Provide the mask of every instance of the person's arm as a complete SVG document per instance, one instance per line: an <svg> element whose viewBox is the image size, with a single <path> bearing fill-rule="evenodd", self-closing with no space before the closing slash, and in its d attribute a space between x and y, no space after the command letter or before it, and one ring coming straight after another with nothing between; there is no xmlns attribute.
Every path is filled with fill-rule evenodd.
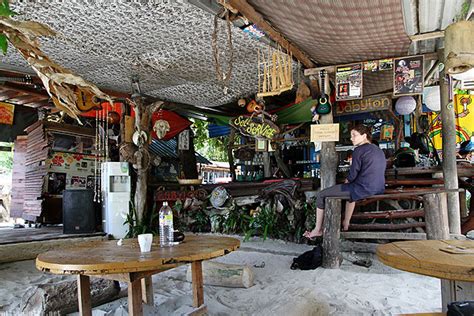
<svg viewBox="0 0 474 316"><path fill-rule="evenodd" d="M361 167L361 161L360 150L356 150L359 148L356 148L353 153L352 162L347 179L348 183L353 182L357 177L360 171Z"/></svg>

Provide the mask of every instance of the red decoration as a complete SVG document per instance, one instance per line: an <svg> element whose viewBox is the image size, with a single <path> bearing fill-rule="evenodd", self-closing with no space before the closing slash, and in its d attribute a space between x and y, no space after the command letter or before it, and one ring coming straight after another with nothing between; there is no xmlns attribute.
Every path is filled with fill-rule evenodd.
<svg viewBox="0 0 474 316"><path fill-rule="evenodd" d="M159 120L164 120L168 122L170 129L161 140L167 140L171 139L178 134L190 126L192 122L186 119L171 111L161 109L161 110L154 112L152 116L152 127L155 126L155 122ZM152 129L152 137L158 139L156 132Z"/></svg>

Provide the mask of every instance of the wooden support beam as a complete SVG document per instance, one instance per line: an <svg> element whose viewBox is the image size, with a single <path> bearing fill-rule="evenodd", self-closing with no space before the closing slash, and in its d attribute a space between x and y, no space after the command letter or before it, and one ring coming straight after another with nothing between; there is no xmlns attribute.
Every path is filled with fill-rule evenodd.
<svg viewBox="0 0 474 316"><path fill-rule="evenodd" d="M418 209L405 209L403 210L394 210L378 212L365 212L355 213L352 215L352 219L376 219L374 218L385 219L405 218L410 217L424 217L424 210Z"/></svg>
<svg viewBox="0 0 474 316"><path fill-rule="evenodd" d="M342 259L340 248L340 242L341 210L341 198L326 198L326 206L324 211L323 228L323 242L322 246L323 250L323 260L322 267L327 268L336 269L340 267Z"/></svg>
<svg viewBox="0 0 474 316"><path fill-rule="evenodd" d="M262 15L258 12L245 0L230 0L222 4L225 6L230 5L229 10L235 9L239 11L247 19L255 24L263 31L273 40L285 49L291 52L295 58L301 62L305 67L310 68L315 67L315 65L308 56L305 52L295 45L289 42L281 33L276 30L264 19Z"/></svg>
<svg viewBox="0 0 474 316"><path fill-rule="evenodd" d="M447 193L434 193L430 194L425 194L423 197L423 202L425 211L426 231L427 235L427 239L444 240L449 239L449 225L448 221L447 200Z"/></svg>
<svg viewBox="0 0 474 316"><path fill-rule="evenodd" d="M416 222L412 223L392 224L350 224L349 228L352 230L394 230L412 228L421 227L425 227L425 222Z"/></svg>
<svg viewBox="0 0 474 316"><path fill-rule="evenodd" d="M417 34L409 36L410 40L413 42L427 40L444 37L444 31L435 31L433 32L429 32Z"/></svg>

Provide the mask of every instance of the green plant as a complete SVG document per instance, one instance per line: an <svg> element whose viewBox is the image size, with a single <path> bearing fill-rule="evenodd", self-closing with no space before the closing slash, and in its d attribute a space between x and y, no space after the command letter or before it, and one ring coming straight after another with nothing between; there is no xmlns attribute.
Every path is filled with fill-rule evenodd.
<svg viewBox="0 0 474 316"><path fill-rule="evenodd" d="M243 216L249 218L250 218L249 229L245 232L245 236L244 241L247 241L253 233L261 233L263 240L265 240L269 236L273 236L274 234L277 221L277 217L273 207L272 208L270 204L266 204L261 207L258 207L254 216Z"/></svg>
<svg viewBox="0 0 474 316"><path fill-rule="evenodd" d="M209 122L195 119L192 128L195 135L194 142L196 150L202 155L207 158L211 160L218 161L228 161L227 148L229 138L226 136L209 138L207 127L208 129L208 123Z"/></svg>
<svg viewBox="0 0 474 316"><path fill-rule="evenodd" d="M11 10L9 6L9 0L3 0L3 2L0 2L0 16L3 17L10 17L16 15L17 15L17 13ZM5 56L6 52L7 53L8 46L8 42L7 38L5 34L0 34L0 48Z"/></svg>
<svg viewBox="0 0 474 316"><path fill-rule="evenodd" d="M129 203L129 212L126 219L124 223L129 225L129 229L127 233L126 238L134 238L141 234L147 233L151 233L155 235L159 235L158 234L157 230L152 228L152 223L155 221L159 214L156 211L156 204L153 205L152 212L144 215L140 222L138 219L136 208L132 200Z"/></svg>

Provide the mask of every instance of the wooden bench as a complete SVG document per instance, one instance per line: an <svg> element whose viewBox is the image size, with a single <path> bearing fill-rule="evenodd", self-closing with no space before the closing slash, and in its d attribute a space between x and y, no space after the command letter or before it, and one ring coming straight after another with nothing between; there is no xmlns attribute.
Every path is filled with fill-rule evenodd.
<svg viewBox="0 0 474 316"><path fill-rule="evenodd" d="M363 203L367 201L375 201L409 199L414 199L423 201L425 222L422 226L425 227L426 233L386 232L343 232L342 235L340 230L341 222L341 212L342 200L348 200L348 198L334 197L327 197L323 225L323 262L322 266L325 268L339 268L341 262L340 245L340 236L347 238L353 238L358 234L360 238L371 239L369 238L384 239L449 239L449 231L447 203L447 192L459 192L463 189L453 190L447 190L442 187L438 188L426 188L422 190L417 189L399 190L395 192L389 191L383 194L372 196L361 201ZM402 225L397 228L402 229Z"/></svg>

